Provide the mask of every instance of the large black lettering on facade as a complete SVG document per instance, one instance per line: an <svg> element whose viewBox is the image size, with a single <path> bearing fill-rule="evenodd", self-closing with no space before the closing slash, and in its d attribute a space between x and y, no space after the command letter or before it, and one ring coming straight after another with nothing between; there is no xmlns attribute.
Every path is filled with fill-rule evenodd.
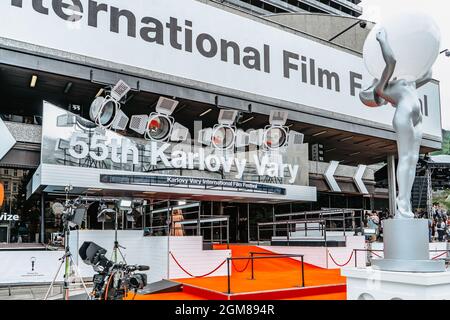
<svg viewBox="0 0 450 320"><path fill-rule="evenodd" d="M330 72L330 71L326 69L318 68L318 85L323 88L324 86L324 82L326 79L327 89L332 90L333 90L333 79L334 81L334 90L338 92L340 92L340 80L339 75L335 72Z"/></svg>
<svg viewBox="0 0 450 320"><path fill-rule="evenodd" d="M299 77L301 82L307 84L316 85L316 78L317 80L317 85L323 88L325 87L329 90L333 90L337 92L341 92L340 76L335 72L327 70L329 69L316 68L316 62L314 59L305 57L295 53L284 50L283 53L283 77L290 79L294 71L300 71Z"/></svg>
<svg viewBox="0 0 450 320"><path fill-rule="evenodd" d="M149 44L166 45L175 50L198 54L202 57L236 65L257 72L271 73L271 48L267 43L260 46L245 45L229 39L217 38L207 32L199 32L194 29L194 23L189 20L180 21L177 17L168 16L166 22L151 16L137 17L135 12L110 5L106 2L90 0L83 2L79 0L34 0L25 1L21 0L10 0L11 6L19 8L28 6L38 13L44 15L51 15L50 10L53 10L54 14L65 21L76 22L86 18L88 27L99 28L101 23L108 24L105 29L111 32L125 35L134 38L139 38ZM347 74L341 75L330 68L324 68L317 59L305 56L300 53L282 50L282 72L281 76L287 79L294 79L301 83L322 88L336 92L342 92L342 76L349 80L349 92L344 93L355 97L362 86L362 74L351 71ZM428 114L428 104L424 98L423 104L424 114ZM82 8L84 3L87 8Z"/></svg>

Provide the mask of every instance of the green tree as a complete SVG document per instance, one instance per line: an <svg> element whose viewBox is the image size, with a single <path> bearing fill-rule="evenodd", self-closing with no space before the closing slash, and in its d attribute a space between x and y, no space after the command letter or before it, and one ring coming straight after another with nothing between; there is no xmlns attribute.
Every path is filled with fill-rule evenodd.
<svg viewBox="0 0 450 320"><path fill-rule="evenodd" d="M442 135L443 139L442 144L442 150L438 151L432 153L432 155L450 155L450 131L442 130Z"/></svg>

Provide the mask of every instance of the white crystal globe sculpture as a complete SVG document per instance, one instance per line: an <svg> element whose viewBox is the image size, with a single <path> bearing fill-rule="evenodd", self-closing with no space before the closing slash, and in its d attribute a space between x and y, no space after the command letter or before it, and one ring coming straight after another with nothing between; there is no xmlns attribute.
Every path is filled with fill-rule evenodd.
<svg viewBox="0 0 450 320"><path fill-rule="evenodd" d="M408 81L415 81L425 75L433 65L439 54L441 37L439 28L433 19L429 16L423 13L417 12L403 12L403 13L387 17L375 26L369 34L364 45L363 54L365 65L371 75L379 80L386 64L383 59L380 45L376 39L377 32L382 28L386 30L388 41L392 48L397 62L393 78L404 79Z"/></svg>

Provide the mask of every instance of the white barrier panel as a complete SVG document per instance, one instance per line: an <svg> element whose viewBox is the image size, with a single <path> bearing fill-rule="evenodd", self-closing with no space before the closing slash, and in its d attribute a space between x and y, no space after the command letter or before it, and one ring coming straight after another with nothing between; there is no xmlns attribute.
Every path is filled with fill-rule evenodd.
<svg viewBox="0 0 450 320"><path fill-rule="evenodd" d="M0 251L0 285L20 283L50 283L54 277L60 264L59 259L64 255L64 251ZM57 281L63 281L63 271L61 271Z"/></svg>
<svg viewBox="0 0 450 320"><path fill-rule="evenodd" d="M132 265L137 264L150 266L150 270L146 272L149 283L165 279L189 278L190 276L179 267L173 258L174 256L180 265L189 273L195 276L204 275L216 270L208 276L227 276L226 263L222 264L231 254L231 250L203 250L203 237L144 237L141 230L129 231L118 230L118 243L125 248L120 249L127 263ZM50 283L55 275L60 264L59 259L65 254L61 251L0 251L0 284L41 283ZM69 244L74 262L78 267L79 273L83 278L91 278L95 273L92 266L85 264L79 257L78 250L84 241L94 242L107 250L106 258L112 259L114 240L114 231L81 230L71 232ZM62 281L64 272L62 268L57 281ZM173 257L169 256L169 251L173 253ZM120 254L117 261L122 261Z"/></svg>
<svg viewBox="0 0 450 320"><path fill-rule="evenodd" d="M194 276L202 276L208 274L208 276L227 276L227 266L224 262L226 258L231 256L231 250L202 250L202 237L171 237L170 244L170 250L173 255L169 261L170 279L189 278L190 276L185 272L186 271ZM184 270L184 272L177 264L174 259L175 258Z"/></svg>
<svg viewBox="0 0 450 320"><path fill-rule="evenodd" d="M300 254L304 255L304 262L310 264L317 266L321 268L332 269L340 268L342 265L351 266L355 266L355 254L356 256L356 263L358 267L365 267L366 265L367 256L366 252L362 251L353 254L354 249L365 249L365 241L363 236L346 236L346 247L314 247L292 246L289 247L285 246L259 246L260 248L280 254ZM297 260L301 260L301 258L292 258Z"/></svg>
<svg viewBox="0 0 450 320"><path fill-rule="evenodd" d="M184 269L195 276L202 275L208 273L217 267L231 254L231 250L213 250L203 251L203 237L144 237L141 230L132 231L124 230L118 230L118 243L125 248L120 248L128 264L138 264L150 266L150 270L146 272L149 283L165 279L189 278L189 275L184 272L175 262L173 258L167 253L170 251ZM84 277L90 277L94 275L92 267L82 262L78 255L78 249L84 241L91 241L108 250L107 255L108 260L112 258L114 239L114 230L82 230L77 232L72 232L71 237L70 245L72 252L76 257L75 261L78 265L81 273ZM225 264L210 276L225 276L227 272ZM121 260L120 253L117 259Z"/></svg>

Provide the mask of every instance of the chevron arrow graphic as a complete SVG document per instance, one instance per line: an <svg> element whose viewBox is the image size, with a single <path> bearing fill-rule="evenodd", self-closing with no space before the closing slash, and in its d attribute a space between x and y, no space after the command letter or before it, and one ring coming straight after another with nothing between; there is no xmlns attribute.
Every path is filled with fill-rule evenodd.
<svg viewBox="0 0 450 320"><path fill-rule="evenodd" d="M367 167L366 165L359 165L355 175L354 175L353 179L360 193L364 194L368 194L369 193L362 179L363 176Z"/></svg>
<svg viewBox="0 0 450 320"><path fill-rule="evenodd" d="M331 161L330 164L325 173L324 176L329 186L333 192L341 192L341 189L337 183L337 182L334 177L334 175L336 171L338 166L339 166L339 162L337 161Z"/></svg>
<svg viewBox="0 0 450 320"><path fill-rule="evenodd" d="M0 119L0 160L2 160L6 154L10 151L15 144L16 142L15 138L12 135L1 118Z"/></svg>

